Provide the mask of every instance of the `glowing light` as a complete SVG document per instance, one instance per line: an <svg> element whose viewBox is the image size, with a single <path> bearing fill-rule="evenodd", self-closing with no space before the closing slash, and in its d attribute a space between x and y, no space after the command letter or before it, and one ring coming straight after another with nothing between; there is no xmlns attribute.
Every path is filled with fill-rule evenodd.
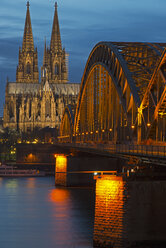
<svg viewBox="0 0 166 248"><path fill-rule="evenodd" d="M51 202L62 203L60 202L65 202L68 198L69 192L67 190L61 189L55 189L51 190L51 191L49 195L49 199Z"/></svg>
<svg viewBox="0 0 166 248"><path fill-rule="evenodd" d="M98 133L98 131L95 132Z"/></svg>
<svg viewBox="0 0 166 248"><path fill-rule="evenodd" d="M133 129L136 127L133 125L130 127Z"/></svg>
<svg viewBox="0 0 166 248"><path fill-rule="evenodd" d="M88 135L88 132L86 132L86 135Z"/></svg>
<svg viewBox="0 0 166 248"><path fill-rule="evenodd" d="M28 144L30 144L30 141L25 142Z"/></svg>
<svg viewBox="0 0 166 248"><path fill-rule="evenodd" d="M16 154L16 152L15 151L11 151L10 154Z"/></svg>
<svg viewBox="0 0 166 248"><path fill-rule="evenodd" d="M55 173L55 177L56 185L61 185L65 186L66 182L67 170L67 157L66 157L63 155L56 155L56 162Z"/></svg>
<svg viewBox="0 0 166 248"><path fill-rule="evenodd" d="M93 134L93 132L89 132L92 134Z"/></svg>
<svg viewBox="0 0 166 248"><path fill-rule="evenodd" d="M37 142L38 144L38 139L35 139L32 143L36 144Z"/></svg>
<svg viewBox="0 0 166 248"><path fill-rule="evenodd" d="M84 135L84 133L81 134Z"/></svg>
<svg viewBox="0 0 166 248"><path fill-rule="evenodd" d="M57 155L59 154L55 155L56 159L56 172L66 172L67 166L67 157L63 155Z"/></svg>
<svg viewBox="0 0 166 248"><path fill-rule="evenodd" d="M113 176L102 176L102 178L97 180L96 189L96 191L98 187L98 194L100 191L100 195L102 195L103 196L108 190L109 192L109 197L113 199L117 197L119 187L123 184L122 178L121 177Z"/></svg>
<svg viewBox="0 0 166 248"><path fill-rule="evenodd" d="M123 234L123 215L124 211L123 207L124 201L124 183L122 177L120 177L109 175L103 175L105 176L101 176L101 178L97 178L96 183L96 189L95 210L94 233L94 241L98 240L102 240L104 236L104 240L111 240L112 243L117 244L119 244L117 240L117 236L120 241ZM111 232L107 232L110 228ZM117 245L116 247L120 247L121 246Z"/></svg>
<svg viewBox="0 0 166 248"><path fill-rule="evenodd" d="M147 125L149 127L152 125L148 122Z"/></svg>
<svg viewBox="0 0 166 248"><path fill-rule="evenodd" d="M102 131L103 132L105 132L104 128Z"/></svg>
<svg viewBox="0 0 166 248"><path fill-rule="evenodd" d="M112 132L112 128L110 128L109 131Z"/></svg>
<svg viewBox="0 0 166 248"><path fill-rule="evenodd" d="M27 161L30 162L36 161L36 156L31 153L27 156Z"/></svg>
<svg viewBox="0 0 166 248"><path fill-rule="evenodd" d="M96 172L94 172L95 177L97 175L99 174Z"/></svg>

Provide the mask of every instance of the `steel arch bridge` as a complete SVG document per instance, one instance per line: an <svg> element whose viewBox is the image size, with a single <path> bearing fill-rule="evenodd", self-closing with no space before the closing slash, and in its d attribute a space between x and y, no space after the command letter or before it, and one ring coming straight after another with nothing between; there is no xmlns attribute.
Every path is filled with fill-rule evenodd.
<svg viewBox="0 0 166 248"><path fill-rule="evenodd" d="M147 43L101 42L96 45L91 52L87 61L82 79L74 120L73 127L72 140L79 142L99 142L99 143L111 141L115 143L119 142L134 141L138 143L145 140L152 139L159 141L165 141L166 135L166 74L166 58L165 43ZM69 120L62 118L61 131L61 137L65 137L66 131L63 132L64 121L69 122Z"/></svg>
<svg viewBox="0 0 166 248"><path fill-rule="evenodd" d="M61 138L63 142L72 142L74 123L73 111L71 106L69 105L65 107L62 118L61 122L60 131L60 135L59 140L61 140Z"/></svg>

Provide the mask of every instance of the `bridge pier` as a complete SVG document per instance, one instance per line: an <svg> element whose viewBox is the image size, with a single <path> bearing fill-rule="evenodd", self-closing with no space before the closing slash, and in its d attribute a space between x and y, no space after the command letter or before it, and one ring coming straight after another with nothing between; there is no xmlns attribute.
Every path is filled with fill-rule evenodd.
<svg viewBox="0 0 166 248"><path fill-rule="evenodd" d="M158 247L162 248L166 247L166 240L165 236L166 224L166 214L165 210L166 206L166 201L165 197L166 191L166 181L158 181L152 180L146 181L142 180L136 181L127 180L120 176L103 175L95 177L96 181L95 204L94 236L93 237L94 248L111 248L138 247L136 248Z"/></svg>
<svg viewBox="0 0 166 248"><path fill-rule="evenodd" d="M71 156L67 156L59 154L60 155L56 155L55 176L55 185L58 186L64 186L68 187L79 186L90 186L94 185L94 181L93 176L94 176L94 172L99 171L114 171L121 170L121 168L123 164L123 162L116 158L105 157L101 156L92 156L84 155Z"/></svg>

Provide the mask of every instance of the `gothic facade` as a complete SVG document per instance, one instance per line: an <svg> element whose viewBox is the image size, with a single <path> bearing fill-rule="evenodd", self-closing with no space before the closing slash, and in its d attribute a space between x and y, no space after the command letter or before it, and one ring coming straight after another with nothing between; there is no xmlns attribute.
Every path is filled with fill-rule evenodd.
<svg viewBox="0 0 166 248"><path fill-rule="evenodd" d="M45 41L43 61L43 64L41 68L41 82L39 82L38 57L37 48L34 48L34 45L29 6L29 2L27 2L27 9L23 39L22 48L19 48L19 60L16 72L16 82L7 82L6 91L4 111L4 120L3 124L4 126L24 132L31 131L36 127L42 128L46 127L59 128L64 108L68 104L75 106L76 104L80 86L78 83L68 83L68 55L62 47L57 8L57 2L55 5L55 11L52 30L50 47L47 47Z"/></svg>

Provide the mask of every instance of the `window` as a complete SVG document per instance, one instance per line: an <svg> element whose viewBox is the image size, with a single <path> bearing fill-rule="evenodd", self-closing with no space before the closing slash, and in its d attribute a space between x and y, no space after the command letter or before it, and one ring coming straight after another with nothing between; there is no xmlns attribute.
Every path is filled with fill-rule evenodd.
<svg viewBox="0 0 166 248"><path fill-rule="evenodd" d="M59 66L56 62L55 67L55 72L54 70L55 75L59 75Z"/></svg>
<svg viewBox="0 0 166 248"><path fill-rule="evenodd" d="M46 117L49 116L51 116L51 105L49 100L47 100L46 103L45 107L45 111Z"/></svg>
<svg viewBox="0 0 166 248"><path fill-rule="evenodd" d="M26 68L26 70L27 74L31 74L31 66L29 62L28 61Z"/></svg>

